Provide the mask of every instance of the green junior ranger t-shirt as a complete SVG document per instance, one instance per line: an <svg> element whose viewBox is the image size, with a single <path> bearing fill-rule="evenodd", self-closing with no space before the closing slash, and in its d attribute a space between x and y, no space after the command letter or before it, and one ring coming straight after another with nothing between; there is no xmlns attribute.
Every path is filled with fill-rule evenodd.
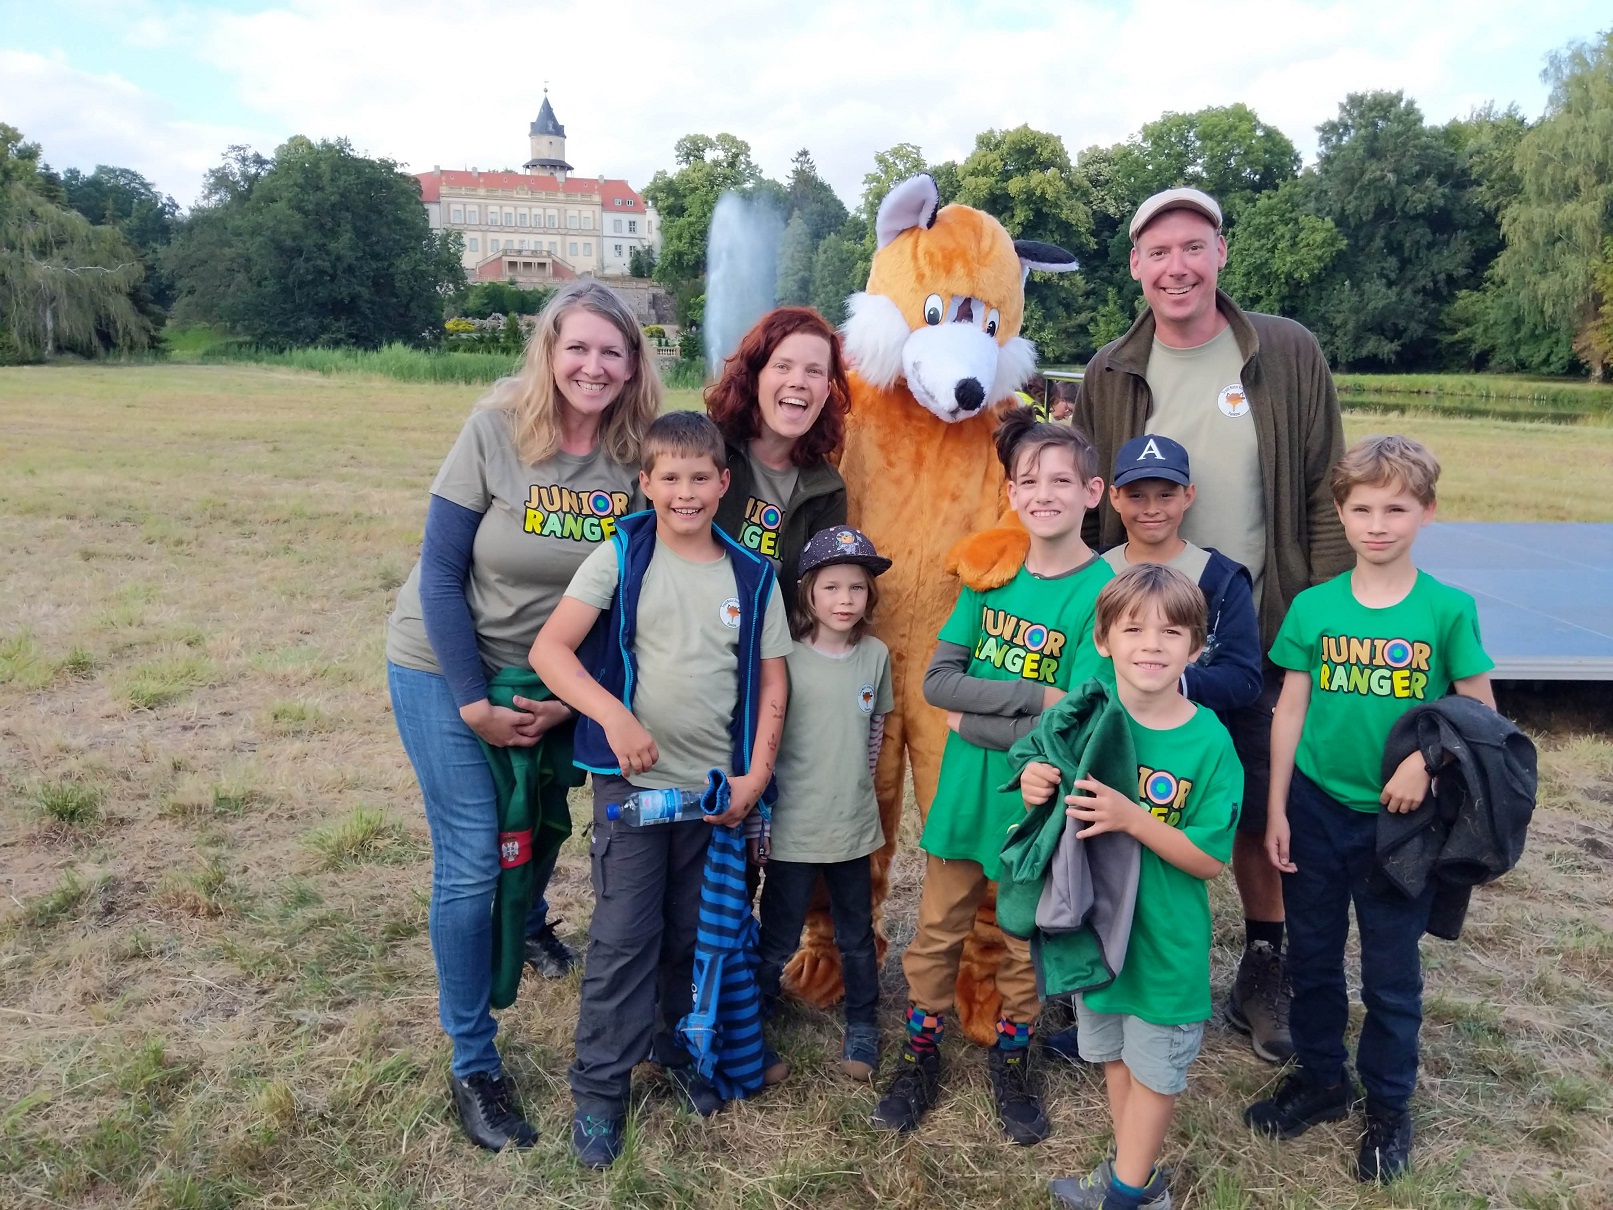
<svg viewBox="0 0 1613 1210"><path fill-rule="evenodd" d="M489 672L510 666L526 668L531 645L587 555L613 535L617 518L631 511L637 499L637 469L617 463L600 447L587 456L558 453L536 465L524 465L517 456L508 412L479 409L468 419L430 488L432 494L483 515L475 536L465 592L484 664ZM386 658L400 666L433 673L441 671L423 625L418 561L401 590L388 626Z"/></svg>
<svg viewBox="0 0 1613 1210"><path fill-rule="evenodd" d="M869 763L869 743L873 720L892 711L893 699L889 652L880 640L866 635L846 653L833 657L797 640L787 657L791 693L775 773L779 795L772 821L771 858L782 861L823 863L849 861L871 853L885 843Z"/></svg>
<svg viewBox="0 0 1613 1210"><path fill-rule="evenodd" d="M1243 358L1230 326L1205 343L1191 348L1175 348L1155 339L1145 373L1153 403L1145 432L1173 438L1188 451L1196 497L1181 521L1180 536L1202 547L1213 547L1249 568L1257 606L1260 601L1266 555L1265 499L1256 427L1242 382Z"/></svg>
<svg viewBox="0 0 1613 1210"><path fill-rule="evenodd" d="M742 525L736 539L743 546L770 559L777 570L779 566L780 536L789 504L798 484L799 469L793 465L778 471L769 467L753 455L746 454L752 479L752 490L745 503Z"/></svg>
<svg viewBox="0 0 1613 1210"><path fill-rule="evenodd" d="M1092 635L1096 597L1114 572L1096 555L1080 568L1061 576L1043 579L1022 568L1009 583L984 593L965 587L938 639L972 650L966 675L987 680L1021 680L1066 691L1095 675L1113 684L1112 663L1097 652ZM992 881L998 878L1001 848L1009 828L1025 814L1020 792L999 790L1012 776L1006 752L975 746L954 731L947 736L937 788L921 837L921 848L937 858L975 860Z"/></svg>
<svg viewBox="0 0 1613 1210"><path fill-rule="evenodd" d="M1212 1015L1209 956L1211 947L1212 923L1206 882L1172 865L1144 845L1141 853L1136 908L1124 965L1110 986L1083 994L1086 1007L1097 1013L1131 1015L1156 1025L1184 1025L1204 1021ZM1182 831L1201 851L1223 863L1230 861L1243 786L1243 772L1228 732L1211 710L1198 705L1192 718L1178 727L1156 731L1131 719L1131 731L1138 758L1137 800L1165 823Z"/></svg>
<svg viewBox="0 0 1613 1210"><path fill-rule="evenodd" d="M629 779L636 787L660 789L704 787L711 768L732 769L734 749L728 728L739 692L738 641L742 616L731 559L727 552L712 562L696 562L683 558L658 542L641 585L634 645L638 668L631 709L656 743L660 758L649 771ZM599 609L608 609L620 578L616 550L609 544L597 548L581 565L565 594ZM775 587L766 606L761 639L762 659L787 657L792 645L780 596Z"/></svg>
<svg viewBox="0 0 1613 1210"><path fill-rule="evenodd" d="M1309 673L1313 687L1296 756L1296 767L1332 798L1357 812L1378 813L1383 785L1381 766L1386 741L1396 720L1412 706L1446 696L1453 681L1487 672L1495 666L1483 648L1474 598L1420 570L1410 592L1398 604L1372 609L1355 600L1349 571L1297 595L1270 650L1271 660L1281 668Z"/></svg>

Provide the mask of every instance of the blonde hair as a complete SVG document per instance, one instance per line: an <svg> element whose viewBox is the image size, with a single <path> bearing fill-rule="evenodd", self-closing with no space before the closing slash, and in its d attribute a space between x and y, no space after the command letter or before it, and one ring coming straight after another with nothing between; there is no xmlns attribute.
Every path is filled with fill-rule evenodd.
<svg viewBox="0 0 1613 1210"><path fill-rule="evenodd" d="M585 310L611 323L620 332L631 362L631 373L617 398L606 408L601 420L598 443L615 462L631 466L638 462L642 436L661 411L662 387L651 347L634 315L616 292L593 280L578 280L560 289L540 312L517 374L499 380L477 404L478 409L504 412L509 416L518 457L524 464L533 465L552 457L560 448L559 394L552 366L561 323L575 310Z"/></svg>
<svg viewBox="0 0 1613 1210"><path fill-rule="evenodd" d="M1425 507L1435 502L1435 489L1440 472L1439 462L1427 447L1414 439L1399 435L1375 435L1363 438L1350 446L1332 472L1331 489L1335 504L1342 507L1356 486L1385 486L1399 483Z"/></svg>
<svg viewBox="0 0 1613 1210"><path fill-rule="evenodd" d="M1131 566L1106 583L1098 595L1095 607L1094 639L1105 643L1112 628L1151 604L1157 604L1168 624L1190 630L1192 649L1202 648L1207 636L1207 606L1203 592L1188 576L1166 565L1149 563Z"/></svg>

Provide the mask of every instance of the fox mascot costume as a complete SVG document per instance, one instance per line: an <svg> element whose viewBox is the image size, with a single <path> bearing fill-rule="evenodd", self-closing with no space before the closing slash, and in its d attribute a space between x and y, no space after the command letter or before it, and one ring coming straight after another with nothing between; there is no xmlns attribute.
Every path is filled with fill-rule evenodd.
<svg viewBox="0 0 1613 1210"><path fill-rule="evenodd" d="M901 821L905 772L910 765L921 818L933 799L947 731L944 714L923 700L922 681L940 629L955 605L959 585L952 572L980 589L1007 583L1023 563L1029 538L1006 507L1004 477L992 442L996 414L1036 367L1034 346L1019 336L1024 312L1023 282L1030 269L1062 271L1076 268L1072 254L1051 245L1013 240L995 217L958 204L941 208L935 180L925 173L899 183L882 201L876 221L877 246L865 292L851 296L844 332L852 399L840 469L848 491L850 519L893 564L882 576L875 631L891 651L894 707L887 717L875 783L885 842L872 861L876 921L880 920ZM967 1035L984 1045L994 1041L1000 1001L993 978L1003 950L992 901L983 905L964 952L957 985L957 1013ZM839 959L826 910L811 913L802 946L786 972L790 988L802 998L824 1007L842 995ZM882 961L888 943L880 931L878 950Z"/></svg>

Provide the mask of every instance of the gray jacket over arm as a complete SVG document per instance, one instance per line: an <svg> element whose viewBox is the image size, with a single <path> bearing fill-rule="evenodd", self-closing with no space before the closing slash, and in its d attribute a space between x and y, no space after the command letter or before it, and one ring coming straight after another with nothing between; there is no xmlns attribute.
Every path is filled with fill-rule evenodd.
<svg viewBox="0 0 1613 1210"><path fill-rule="evenodd" d="M1021 680L991 680L966 674L972 655L969 648L940 640L922 682L925 701L942 709L962 713L959 735L968 742L982 748L1006 751L1016 740L1032 730L1044 707L1045 693L1042 685Z"/></svg>

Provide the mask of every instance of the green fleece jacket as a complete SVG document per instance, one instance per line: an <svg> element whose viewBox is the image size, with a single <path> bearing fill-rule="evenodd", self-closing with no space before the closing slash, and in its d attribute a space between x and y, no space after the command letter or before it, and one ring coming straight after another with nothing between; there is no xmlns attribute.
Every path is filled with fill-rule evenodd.
<svg viewBox="0 0 1613 1210"><path fill-rule="evenodd" d="M1018 788L1020 771L1035 760L1060 769L1060 789L1048 802L1028 809L1024 819L1011 828L1002 849L996 914L999 926L1009 934L1031 940L1039 989L1044 997L1094 989L1111 983L1123 965L1136 898L1140 853L1137 840L1123 833L1105 833L1083 841L1075 836L1081 825L1065 816L1065 796L1076 792L1075 781L1091 777L1122 792L1136 794L1137 761L1128 717L1119 699L1095 678L1077 687L1040 715L1036 727L1008 750L1009 765L1017 772L1003 790Z"/></svg>
<svg viewBox="0 0 1613 1210"><path fill-rule="evenodd" d="M536 889L533 884L534 862L547 859L572 833L567 791L582 782L583 774L572 764L572 724L552 728L533 747L496 747L481 741L498 797L500 876L493 907L491 1005L501 1009L514 1003L524 964L525 922ZM493 705L513 708L516 695L539 702L553 696L534 671L514 666L501 669L488 681L488 699Z"/></svg>
<svg viewBox="0 0 1613 1210"><path fill-rule="evenodd" d="M795 491L784 507L784 519L779 535L778 583L787 609L794 608L801 551L811 536L823 529L846 523L848 506L845 482L835 466L825 461L812 466L799 467ZM754 489L754 480L746 448L731 444L726 449L731 484L719 504L714 523L731 537L743 543L744 508Z"/></svg>
<svg viewBox="0 0 1613 1210"><path fill-rule="evenodd" d="M1334 577L1354 563L1331 497L1328 477L1346 448L1333 377L1315 337L1300 324L1282 317L1242 312L1224 292L1217 291L1217 306L1230 325L1244 361L1241 379L1256 426L1265 507L1267 552L1259 617L1262 648L1268 651L1295 595ZM1086 368L1072 419L1095 443L1100 473L1107 479L1121 445L1145 432L1154 401L1145 377L1157 327L1151 309L1145 309L1126 334L1098 351ZM1084 538L1097 550L1125 542L1124 526L1105 493L1097 509L1088 512L1083 527Z"/></svg>

